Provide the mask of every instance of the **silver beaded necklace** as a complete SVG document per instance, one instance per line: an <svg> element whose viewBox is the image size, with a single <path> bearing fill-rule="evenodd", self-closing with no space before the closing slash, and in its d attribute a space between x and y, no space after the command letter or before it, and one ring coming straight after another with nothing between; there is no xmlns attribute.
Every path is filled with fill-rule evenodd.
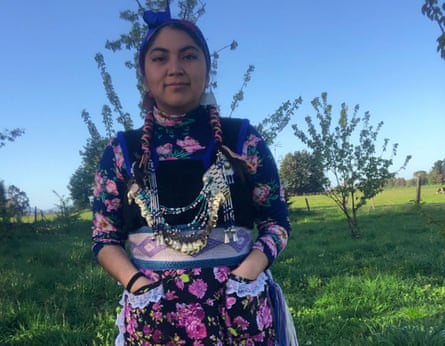
<svg viewBox="0 0 445 346"><path fill-rule="evenodd" d="M218 211L222 208L224 231L224 242L229 243L231 239L237 241L234 212L230 189L230 185L234 183L234 173L230 163L221 150L217 149L216 160L203 175L202 180L203 185L198 195L190 204L180 207L169 207L159 204L159 198L155 167L150 155L144 156L141 160L145 167L146 183L143 189L135 182L130 186L127 196L129 204L134 203L140 207L141 215L153 232L153 238L159 246L165 245L185 254L192 255L201 251L205 246L212 230L216 228L218 221ZM196 210L195 218L187 224L171 225L166 221L165 216L170 215L179 215L191 210ZM149 142L147 132L153 128L150 124L144 126L145 143ZM144 155L148 152L150 146L145 146ZM221 136L220 132L216 131L215 139ZM216 108L211 108L210 112L217 112Z"/></svg>

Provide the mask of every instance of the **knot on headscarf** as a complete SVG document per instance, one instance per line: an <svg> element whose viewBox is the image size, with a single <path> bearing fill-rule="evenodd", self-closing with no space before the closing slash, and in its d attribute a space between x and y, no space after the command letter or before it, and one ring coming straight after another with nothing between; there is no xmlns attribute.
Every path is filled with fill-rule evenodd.
<svg viewBox="0 0 445 346"><path fill-rule="evenodd" d="M164 23L170 20L171 18L170 9L168 8L164 11L160 11L156 12L149 10L145 11L143 15L143 18L149 28L149 32L155 29Z"/></svg>

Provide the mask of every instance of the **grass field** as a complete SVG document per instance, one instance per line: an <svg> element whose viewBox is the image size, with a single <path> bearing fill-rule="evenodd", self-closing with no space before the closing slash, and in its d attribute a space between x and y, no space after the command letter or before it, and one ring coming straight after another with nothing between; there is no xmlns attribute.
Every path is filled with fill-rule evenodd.
<svg viewBox="0 0 445 346"><path fill-rule="evenodd" d="M445 345L445 232L445 195L435 194L435 187L423 186L421 206L414 206L415 188L400 188L388 189L374 199L374 208L365 205L359 216L363 238L356 240L350 239L346 223L332 202L324 196L307 196L311 211L306 210L305 197L292 198L290 218L293 226L293 233L288 246L272 268L275 279L281 284L295 320L300 345ZM112 345L116 332L114 321L120 289L97 265L91 255L89 214L85 214L75 222L51 228L47 232L18 229L11 229L1 235L0 254L0 345Z"/></svg>

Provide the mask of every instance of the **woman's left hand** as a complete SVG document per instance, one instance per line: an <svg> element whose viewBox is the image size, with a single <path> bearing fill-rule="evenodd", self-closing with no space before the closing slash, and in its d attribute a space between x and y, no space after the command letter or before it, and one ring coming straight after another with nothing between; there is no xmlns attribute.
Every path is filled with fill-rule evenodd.
<svg viewBox="0 0 445 346"><path fill-rule="evenodd" d="M268 260L265 254L260 251L254 248L242 263L236 268L232 270L232 274L233 274L251 281L256 280L259 274L265 270L268 266Z"/></svg>

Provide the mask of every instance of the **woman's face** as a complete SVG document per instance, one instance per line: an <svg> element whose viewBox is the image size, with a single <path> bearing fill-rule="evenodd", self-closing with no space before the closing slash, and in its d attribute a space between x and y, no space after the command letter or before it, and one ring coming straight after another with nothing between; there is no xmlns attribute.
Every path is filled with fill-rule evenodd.
<svg viewBox="0 0 445 346"><path fill-rule="evenodd" d="M205 57L203 52L190 36L185 31L164 27L159 33L145 55L145 83L156 102L157 107L162 111L172 114L180 114L188 112L199 105L201 96L208 82L206 62Z"/></svg>

